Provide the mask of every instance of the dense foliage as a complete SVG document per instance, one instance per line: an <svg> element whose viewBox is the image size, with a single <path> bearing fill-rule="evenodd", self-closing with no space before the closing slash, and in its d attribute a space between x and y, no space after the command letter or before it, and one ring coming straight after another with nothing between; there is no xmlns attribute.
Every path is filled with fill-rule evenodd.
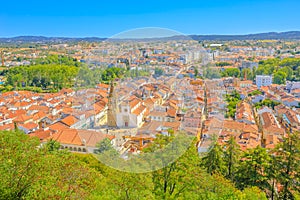
<svg viewBox="0 0 300 200"><path fill-rule="evenodd" d="M48 57L36 59L34 65L13 67L8 70L3 71L3 75L5 75L7 79L5 87L0 88L3 92L15 89L28 90L38 92L46 91L55 92L65 87L69 88L74 87L78 88L87 87L93 87L100 82L109 83L111 80L122 77L124 75L128 77L132 76L132 72L134 72L134 77L137 76L148 75L149 73L142 70L137 72L130 70L126 74L125 69L114 67L104 69L94 68L90 68L74 59L66 56L50 55Z"/></svg>
<svg viewBox="0 0 300 200"><path fill-rule="evenodd" d="M229 66L233 64L230 63L228 62L220 62L216 63L216 66L221 66L221 67L225 66Z"/></svg>
<svg viewBox="0 0 300 200"><path fill-rule="evenodd" d="M254 80L256 75L273 75L273 83L278 84L285 84L286 80L293 81L300 81L300 58L287 58L283 59L275 58L271 59L264 60L259 62L259 65L257 69L254 67L253 69L245 68L241 70L238 68L227 68L220 70L215 68L211 65L208 65L203 68L203 76L208 79L224 77L233 77L250 80ZM221 67L229 66L227 65L231 63L224 62L216 63L216 66Z"/></svg>
<svg viewBox="0 0 300 200"><path fill-rule="evenodd" d="M222 77L236 77L236 78L240 77L240 70L237 68L228 68L221 72Z"/></svg>
<svg viewBox="0 0 300 200"><path fill-rule="evenodd" d="M210 65L206 65L208 66L204 66L203 69L203 77L209 79L213 79L222 77L221 76L220 71L212 66Z"/></svg>
<svg viewBox="0 0 300 200"><path fill-rule="evenodd" d="M82 154L71 154L66 151L58 150L59 144L53 141L46 144L41 148L37 148L39 141L24 134L19 132L14 132L2 131L0 134L0 183L0 199L242 199L266 199L264 194L256 187L247 187L242 191L237 189L231 181L227 180L221 175L215 174L208 174L201 166L201 160L193 144L178 160L163 168L152 172L144 173L134 173L122 172L106 166L96 160L94 156ZM154 142L155 149L163 147L156 143L167 144L166 137L161 137ZM150 147L150 151L155 150ZM104 147L101 144L99 148Z"/></svg>
<svg viewBox="0 0 300 200"><path fill-rule="evenodd" d="M1 131L0 136L0 174L0 199L126 199L267 199L260 189L271 199L296 199L300 193L299 180L300 166L299 162L300 154L300 148L299 133L293 133L274 149L268 151L260 146L242 152L232 136L224 146L214 141L205 155L199 156L193 145L177 160L161 169L151 172L138 174L119 171L104 165L95 159L92 155L72 154L66 151L58 150L59 144L54 141L48 142L38 149L39 141L19 132ZM154 151L164 147L172 140L166 136L160 136L153 143L146 151ZM105 141L99 147L99 149L110 149L109 142Z"/></svg>
<svg viewBox="0 0 300 200"><path fill-rule="evenodd" d="M92 177L97 177L98 175L77 159L70 153L49 148L49 146L42 148L37 148L39 144L39 140L35 138L31 138L20 132L1 131L0 134L0 184L0 199L80 199L88 197L90 191L95 183Z"/></svg>
<svg viewBox="0 0 300 200"><path fill-rule="evenodd" d="M300 158L300 142L299 138L300 134L298 132L291 134L273 150L268 150L259 146L253 149L249 149L244 152L241 151L234 138L232 136L227 143L222 146L215 142L213 142L206 156L202 157L202 162L205 168L209 173L221 175L234 182L237 187L242 190L249 187L257 187L264 191L270 199L298 199L300 192L299 178L300 168L299 160Z"/></svg>
<svg viewBox="0 0 300 200"><path fill-rule="evenodd" d="M226 118L235 118L236 108L237 104L241 101L240 95L237 91L233 91L232 94L227 94L225 99L227 103L227 111L225 115Z"/></svg>
<svg viewBox="0 0 300 200"><path fill-rule="evenodd" d="M262 95L262 92L259 90L255 90L255 91L248 93L248 96L252 97L250 96Z"/></svg>
<svg viewBox="0 0 300 200"><path fill-rule="evenodd" d="M79 62L75 59L66 56L54 55L50 55L46 57L34 60L34 65L13 67L7 70L2 71L2 75L5 75L7 79L5 86L0 88L2 92L14 90L27 90L37 92L41 92L45 91L50 92L55 92L65 87L69 88L74 87L78 88L93 87L100 82L109 83L113 80L124 77L131 77L131 78L143 76L149 76L150 74L149 70L145 69L139 69L136 67L135 69L114 67L100 68L91 68L84 64ZM157 75L162 75L163 70L159 68L155 71Z"/></svg>
<svg viewBox="0 0 300 200"><path fill-rule="evenodd" d="M56 89L60 89L64 87L70 87L74 84L76 76L77 76L79 69L78 67L64 65L48 64L43 65L23 66L11 68L7 73L7 84L18 88L23 87L39 87L45 89L51 88Z"/></svg>
<svg viewBox="0 0 300 200"><path fill-rule="evenodd" d="M77 59L72 58L64 55L59 55L53 54L48 56L44 58L38 58L34 60L34 63L37 65L47 65L51 64L55 65L59 65L63 64L69 66L74 66L78 67L82 66L82 63L78 62Z"/></svg>
<svg viewBox="0 0 300 200"><path fill-rule="evenodd" d="M273 75L274 77L274 83L279 84L284 84L286 80L300 81L300 59L298 58L287 58L283 59L273 58L275 59L270 59L262 61L259 62L259 66L256 71L256 74L262 75L261 74L269 75Z"/></svg>
<svg viewBox="0 0 300 200"><path fill-rule="evenodd" d="M256 103L255 106L258 110L260 108L264 106L265 106L269 107L273 109L276 108L274 107L280 104L280 103L273 100L267 99L266 99L261 102Z"/></svg>

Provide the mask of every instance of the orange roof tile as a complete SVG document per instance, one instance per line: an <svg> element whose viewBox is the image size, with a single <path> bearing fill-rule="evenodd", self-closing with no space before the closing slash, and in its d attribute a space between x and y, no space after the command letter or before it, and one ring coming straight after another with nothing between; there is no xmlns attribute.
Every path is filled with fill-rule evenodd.
<svg viewBox="0 0 300 200"><path fill-rule="evenodd" d="M77 118L72 115L70 115L68 116L62 120L60 121L70 127L71 126L79 121Z"/></svg>
<svg viewBox="0 0 300 200"><path fill-rule="evenodd" d="M29 130L33 129L38 128L38 124L37 124L33 122L28 122L30 123L22 124L17 125L20 127L26 128L25 129Z"/></svg>
<svg viewBox="0 0 300 200"><path fill-rule="evenodd" d="M69 128L68 126L63 123L59 122L57 122L49 126L49 129L55 131L57 131Z"/></svg>

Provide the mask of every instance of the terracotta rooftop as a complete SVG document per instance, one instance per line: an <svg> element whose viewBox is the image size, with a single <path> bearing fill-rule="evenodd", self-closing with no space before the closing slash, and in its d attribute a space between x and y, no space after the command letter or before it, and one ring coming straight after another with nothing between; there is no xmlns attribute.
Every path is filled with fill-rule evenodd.
<svg viewBox="0 0 300 200"><path fill-rule="evenodd" d="M79 121L77 118L72 115L70 115L68 116L62 120L60 121L70 127L71 126Z"/></svg>
<svg viewBox="0 0 300 200"><path fill-rule="evenodd" d="M95 147L97 144L97 143L106 138L107 138L111 140L115 137L113 136L94 131L84 130L68 129L64 129L48 137L47 140L53 139L63 144L69 144L83 146Z"/></svg>
<svg viewBox="0 0 300 200"><path fill-rule="evenodd" d="M19 127L22 127L28 130L31 130L38 127L38 124L37 124L33 122L28 122L30 123L22 124L18 124Z"/></svg>
<svg viewBox="0 0 300 200"><path fill-rule="evenodd" d="M58 131L63 129L67 129L69 127L67 125L61 122L57 122L49 126L49 129L54 131Z"/></svg>
<svg viewBox="0 0 300 200"><path fill-rule="evenodd" d="M32 116L28 116L28 115L23 114L18 116L13 120L16 122L20 123L24 123L32 119Z"/></svg>
<svg viewBox="0 0 300 200"><path fill-rule="evenodd" d="M48 130L40 129L38 130L37 130L29 134L30 137L36 137L40 139L40 141L42 141L47 138L51 136L51 134L55 133L49 129Z"/></svg>

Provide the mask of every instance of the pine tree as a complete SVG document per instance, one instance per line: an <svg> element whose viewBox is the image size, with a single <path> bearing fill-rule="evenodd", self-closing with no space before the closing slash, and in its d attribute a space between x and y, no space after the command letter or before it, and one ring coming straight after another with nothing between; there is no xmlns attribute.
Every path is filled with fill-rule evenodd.
<svg viewBox="0 0 300 200"><path fill-rule="evenodd" d="M241 159L240 165L238 169L237 176L237 182L236 180L237 186L241 189L243 189L249 186L256 186L263 190L269 189L270 187L268 180L267 169L269 168L270 164L271 157L270 156L265 149L259 146L257 146L257 147L253 149L249 149L249 150L245 152Z"/></svg>
<svg viewBox="0 0 300 200"><path fill-rule="evenodd" d="M281 191L280 195L282 199L295 199L295 193L299 194L300 190L300 185L299 183L300 179L299 175L300 171L300 148L299 133L298 132L291 134L276 148L274 153L275 157L275 163L276 169L275 169L278 173L277 181L281 184L283 188Z"/></svg>
<svg viewBox="0 0 300 200"><path fill-rule="evenodd" d="M208 151L207 155L202 158L202 164L209 174L219 173L220 174L224 174L226 168L224 160L224 153L221 145L218 144L217 139L213 139L213 142Z"/></svg>
<svg viewBox="0 0 300 200"><path fill-rule="evenodd" d="M227 170L226 177L232 181L234 181L234 177L237 170L237 166L240 160L241 152L239 145L236 142L233 136L231 136L227 144L226 146L225 144L225 163L227 167Z"/></svg>

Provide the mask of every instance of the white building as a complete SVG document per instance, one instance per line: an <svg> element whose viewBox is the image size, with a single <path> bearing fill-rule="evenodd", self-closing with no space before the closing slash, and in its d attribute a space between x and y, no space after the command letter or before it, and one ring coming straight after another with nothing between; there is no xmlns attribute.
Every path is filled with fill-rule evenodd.
<svg viewBox="0 0 300 200"><path fill-rule="evenodd" d="M261 86L268 86L272 84L272 76L268 75L256 75L256 84L259 89Z"/></svg>
<svg viewBox="0 0 300 200"><path fill-rule="evenodd" d="M116 122L118 127L121 128L134 128L139 127L142 125L144 116L147 110L146 106L143 105L142 101L139 100L139 99L135 99L129 102L125 102L121 103L119 111L116 115Z"/></svg>

